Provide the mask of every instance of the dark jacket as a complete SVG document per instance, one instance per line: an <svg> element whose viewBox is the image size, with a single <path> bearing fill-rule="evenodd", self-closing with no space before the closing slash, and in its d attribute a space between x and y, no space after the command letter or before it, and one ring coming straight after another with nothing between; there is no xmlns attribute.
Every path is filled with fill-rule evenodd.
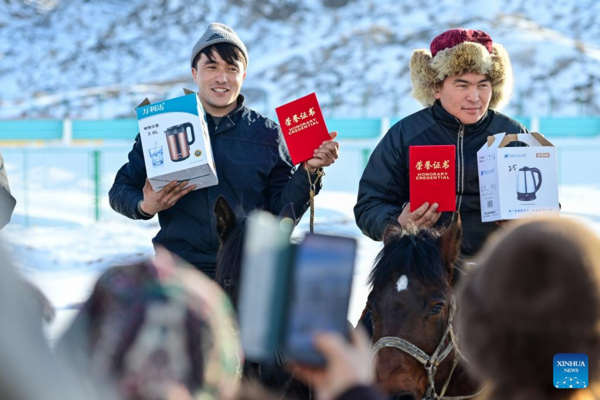
<svg viewBox="0 0 600 400"><path fill-rule="evenodd" d="M219 244L213 211L214 204L219 195L223 195L234 209L240 206L246 211L258 208L277 213L288 203L293 203L298 221L309 206L309 184L306 171L302 168L293 168L280 128L273 121L244 106L244 98L240 95L236 109L223 118L217 128L212 117L207 113L208 125L219 184L211 187L195 190L181 198L172 208L158 213L160 230L152 243L162 245L214 278L216 259ZM141 141L138 134L132 150L129 154L129 161L119 170L109 194L110 205L116 211L132 219L148 219L138 210L138 204L143 198L142 190L147 176L145 168ZM311 180L316 181L316 174L311 174ZM320 188L320 181L316 189Z"/></svg>
<svg viewBox="0 0 600 400"><path fill-rule="evenodd" d="M400 215L403 205L409 202L409 147L424 145L456 145L456 204L461 216L463 231L462 254L471 255L478 251L490 233L498 226L494 223L481 223L478 171L476 153L486 142L488 136L499 133L522 133L527 131L519 122L490 109L476 124L464 125L437 102L433 105L403 119L390 128L372 154L360 182L357 204L354 209L357 224L364 234L375 240L381 240L385 229L390 220ZM452 213L443 213L436 226L447 223L452 218Z"/></svg>

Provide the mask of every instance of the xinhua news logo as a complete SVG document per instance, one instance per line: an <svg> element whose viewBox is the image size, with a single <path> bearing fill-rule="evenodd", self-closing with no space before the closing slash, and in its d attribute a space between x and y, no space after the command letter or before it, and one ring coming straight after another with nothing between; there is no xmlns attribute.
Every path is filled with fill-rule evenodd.
<svg viewBox="0 0 600 400"><path fill-rule="evenodd" d="M588 385L588 357L586 354L576 353L559 353L554 356L553 379L555 388L562 389L577 389L586 388Z"/></svg>

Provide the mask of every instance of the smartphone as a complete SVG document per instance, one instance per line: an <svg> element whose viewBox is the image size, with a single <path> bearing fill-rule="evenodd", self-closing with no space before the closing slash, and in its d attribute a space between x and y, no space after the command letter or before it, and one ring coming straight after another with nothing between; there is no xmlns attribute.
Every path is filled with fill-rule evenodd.
<svg viewBox="0 0 600 400"><path fill-rule="evenodd" d="M313 345L313 335L318 332L331 331L338 332L349 339L349 324L347 316L354 272L357 243L354 238L315 234L308 234L296 250L290 278L290 299L288 303L282 341L283 352L286 360L314 366L324 366L326 361Z"/></svg>
<svg viewBox="0 0 600 400"><path fill-rule="evenodd" d="M258 362L270 362L275 360L275 347L280 336L283 317L287 283L289 279L290 236L295 224L291 219L281 219L265 211L255 211L249 215L246 227L240 278L240 285L238 299L238 305L240 332L242 345L247 359Z"/></svg>

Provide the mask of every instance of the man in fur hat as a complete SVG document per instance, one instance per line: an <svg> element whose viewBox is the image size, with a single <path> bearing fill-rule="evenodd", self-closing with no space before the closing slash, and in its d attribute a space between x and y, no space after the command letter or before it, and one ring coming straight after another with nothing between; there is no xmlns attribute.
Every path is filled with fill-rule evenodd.
<svg viewBox="0 0 600 400"><path fill-rule="evenodd" d="M456 145L456 210L460 211L463 227L462 253L469 256L477 252L487 237L497 226L492 223L483 224L481 220L478 175L476 154L490 135L503 132L512 133L522 133L527 131L520 123L496 111L508 102L513 85L511 65L507 52L501 45L494 43L489 35L482 31L458 28L449 30L435 37L430 46L430 51L420 49L413 52L410 65L413 94L426 108L403 119L391 127L374 151L360 181L358 200L354 210L357 224L365 234L375 240L382 240L383 233L391 218L396 218L403 227L413 224L425 227L439 225L453 217L451 213L441 213L437 211L438 205L425 203L411 213L409 202L409 147L425 145Z"/></svg>

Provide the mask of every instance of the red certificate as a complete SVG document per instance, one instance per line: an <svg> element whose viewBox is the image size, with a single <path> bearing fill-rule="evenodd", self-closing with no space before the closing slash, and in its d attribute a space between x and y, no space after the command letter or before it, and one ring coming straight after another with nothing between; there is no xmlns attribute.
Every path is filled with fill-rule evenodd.
<svg viewBox="0 0 600 400"><path fill-rule="evenodd" d="M456 205L455 145L441 145L439 146L411 146L409 149L409 159L410 167L409 171L410 183L410 212L414 211L427 201L429 204L438 203L438 211L455 211Z"/></svg>
<svg viewBox="0 0 600 400"><path fill-rule="evenodd" d="M313 93L277 108L276 111L283 134L285 140L294 165L298 164L313 158L314 152L324 141L331 139L328 131L320 108L315 93Z"/></svg>

